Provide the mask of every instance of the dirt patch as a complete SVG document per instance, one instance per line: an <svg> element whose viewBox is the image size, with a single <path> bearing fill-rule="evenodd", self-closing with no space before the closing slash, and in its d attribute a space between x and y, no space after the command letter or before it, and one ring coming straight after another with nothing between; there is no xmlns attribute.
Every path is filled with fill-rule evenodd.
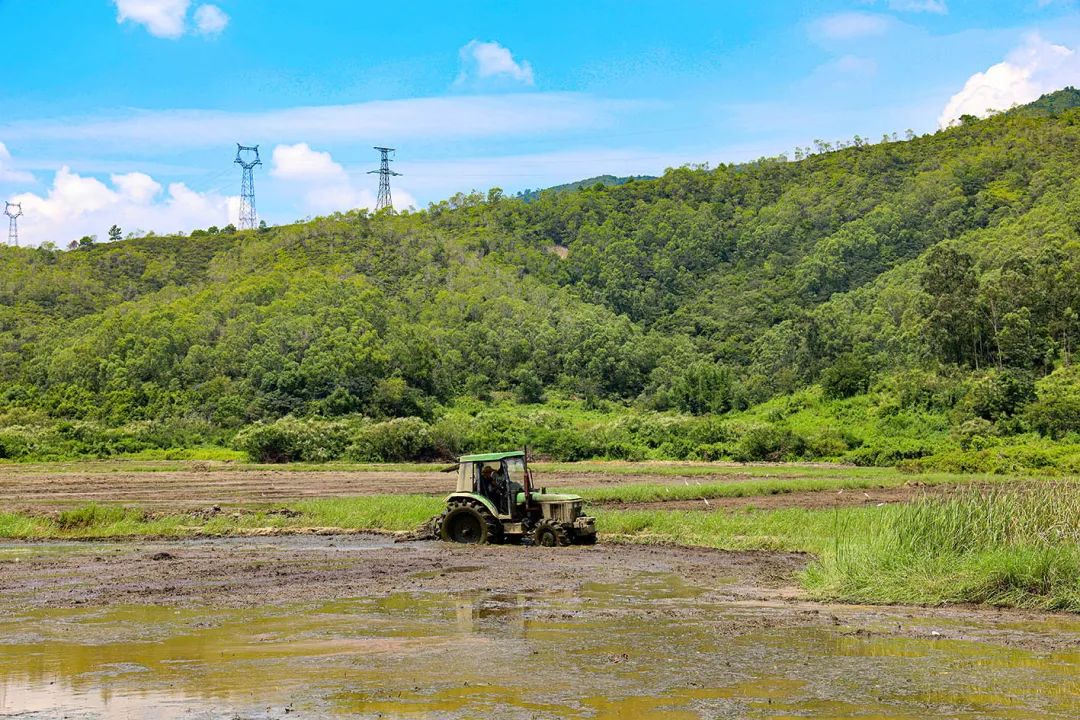
<svg viewBox="0 0 1080 720"><path fill-rule="evenodd" d="M375 596L404 591L446 591L527 592L529 588L572 591L585 582L618 584L641 572L667 572L690 578L707 586L722 584L730 597L767 598L796 595L795 576L808 561L804 554L724 552L707 549L609 544L588 548L551 548L508 546L459 546L438 542L393 543L392 538L371 535L331 536L302 535L254 538L97 544L10 544L4 547L25 547L29 552L9 561L0 553L0 597L32 607L65 607L85 605L208 603L229 606L246 606L343 597ZM59 547L71 549L61 553L47 551Z"/></svg>
<svg viewBox="0 0 1080 720"><path fill-rule="evenodd" d="M36 609L152 605L182 608L283 606L355 598L383 598L405 593L437 598L445 595L528 598L544 595L569 598L589 618L614 613L631 625L681 613L694 622L701 606L729 608L724 635L736 636L766 627L835 627L842 635L980 641L1028 648L1075 651L1080 645L1080 624L1074 616L972 608L927 609L822 605L810 602L797 586L798 575L813 558L800 553L730 552L701 548L608 544L593 547L551 548L508 546L460 546L437 542L394 543L384 536L345 536L296 536L126 543L6 543L0 546L0 617ZM660 607L655 598L694 597L695 605ZM622 598L617 611L603 598ZM553 611L535 607L530 618Z"/></svg>
<svg viewBox="0 0 1080 720"><path fill-rule="evenodd" d="M61 472L42 473L39 469L10 467L0 469L0 507L15 508L61 509L86 502L116 502L163 510L204 506L225 506L252 503L281 503L307 498L386 494L446 494L454 489L454 475L435 471L428 472L312 471L251 469L229 470L190 469L173 471ZM538 479L544 487L606 487L615 484L647 483L684 485L689 478L669 475L630 475L561 472L545 474ZM749 475L733 473L708 478L709 483L747 480Z"/></svg>

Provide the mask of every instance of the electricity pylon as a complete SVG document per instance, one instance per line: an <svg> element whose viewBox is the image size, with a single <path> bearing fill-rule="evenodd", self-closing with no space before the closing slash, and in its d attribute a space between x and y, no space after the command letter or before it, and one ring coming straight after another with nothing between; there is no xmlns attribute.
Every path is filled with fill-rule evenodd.
<svg viewBox="0 0 1080 720"><path fill-rule="evenodd" d="M380 177L378 194L376 208L376 212L388 207L393 211L392 199L390 185L390 176L399 176L402 174L390 169L389 164L391 160L390 154L395 152L395 148L377 147L373 148L381 152L381 162L379 170L368 171L368 174L378 174Z"/></svg>
<svg viewBox="0 0 1080 720"><path fill-rule="evenodd" d="M23 215L21 207L21 203L6 202L5 210L4 214L9 217L9 244L18 247L18 235L17 218Z"/></svg>
<svg viewBox="0 0 1080 720"><path fill-rule="evenodd" d="M258 146L243 146L237 142L237 154L234 162L242 167L243 171L238 229L255 229L257 224L257 215L254 194L253 168L261 164Z"/></svg>

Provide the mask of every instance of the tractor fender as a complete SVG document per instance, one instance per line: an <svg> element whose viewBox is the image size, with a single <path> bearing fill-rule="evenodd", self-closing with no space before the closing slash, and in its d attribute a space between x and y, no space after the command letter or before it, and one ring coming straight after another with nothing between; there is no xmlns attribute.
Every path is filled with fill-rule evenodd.
<svg viewBox="0 0 1080 720"><path fill-rule="evenodd" d="M491 513L495 517L499 517L500 515L493 503L487 498L481 495L473 493L454 492L447 497L448 503L453 500L471 500L479 502L485 506Z"/></svg>

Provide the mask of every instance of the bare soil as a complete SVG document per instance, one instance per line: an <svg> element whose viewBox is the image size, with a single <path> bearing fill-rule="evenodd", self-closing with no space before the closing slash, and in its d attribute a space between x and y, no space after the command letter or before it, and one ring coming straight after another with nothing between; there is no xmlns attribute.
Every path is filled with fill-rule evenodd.
<svg viewBox="0 0 1080 720"><path fill-rule="evenodd" d="M159 510L185 510L212 505L279 504L306 498L388 494L445 494L454 488L454 475L435 471L360 471L224 468L217 464L191 463L178 469L148 471L116 469L116 464L102 469L58 470L44 466L0 466L0 509L57 510L88 502L116 502ZM688 509L808 507L823 508L882 502L898 502L918 496L927 489L914 485L899 488L789 493L766 496L655 503L610 503L611 507L641 509ZM543 486L553 488L585 488L629 484L686 485L700 483L737 483L754 477L746 473L725 473L703 477L648 473L647 464L642 464L642 474L626 474L587 472L546 472L539 478ZM780 476L799 477L798 467L790 465L791 471Z"/></svg>
<svg viewBox="0 0 1080 720"><path fill-rule="evenodd" d="M572 590L587 582L618 584L641 572L666 572L714 585L722 582L732 598L771 598L797 596L795 576L809 558L799 553L724 552L701 548L609 544L592 547L550 548L511 546L463 546L439 542L394 542L391 537L375 535L285 535L281 536L170 541L95 543L13 543L0 545L0 597L9 600L17 596L28 607L59 607L138 604L248 606L343 597L375 596L404 591L513 592Z"/></svg>
<svg viewBox="0 0 1080 720"><path fill-rule="evenodd" d="M15 466L0 470L0 507L60 508L91 501L119 502L162 509L220 504L277 503L306 498L385 494L444 494L454 489L454 474L437 472L312 471L251 469L221 470L197 468L175 471L55 472L44 473ZM688 478L668 475L624 475L565 473L544 473L542 484L548 487L594 487L633 483L684 484ZM750 476L731 474L708 480L718 482L747 480Z"/></svg>
<svg viewBox="0 0 1080 720"><path fill-rule="evenodd" d="M735 616L730 631L734 634L761 627L842 626L841 631L861 636L876 635L980 641L1045 650L1080 649L1080 632L1059 630L1077 625L1075 616L970 608L879 608L812 603L796 585L798 574L812 558L799 553L717 551L712 549L608 543L592 547L552 548L509 546L463 546L437 542L393 542L389 537L369 535L333 536L293 536L108 543L5 543L0 546L0 615L36 609L146 605L185 607L255 607L362 597L384 597L396 593L513 595L519 597L557 593L578 599L603 589L633 597L638 584L655 576L675 593L688 592L702 600L732 606L768 608L770 612ZM642 596L636 622L647 622L654 609L647 595ZM927 622L936 623L941 630L928 630ZM740 621L755 627L735 627Z"/></svg>

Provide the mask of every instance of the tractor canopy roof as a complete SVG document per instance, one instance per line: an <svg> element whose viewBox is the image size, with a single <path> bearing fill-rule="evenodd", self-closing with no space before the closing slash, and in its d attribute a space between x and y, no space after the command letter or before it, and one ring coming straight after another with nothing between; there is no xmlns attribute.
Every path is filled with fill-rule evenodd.
<svg viewBox="0 0 1080 720"><path fill-rule="evenodd" d="M525 453L519 450L518 451L500 452L496 453L469 455L459 457L459 462L463 463L470 462L485 462L496 461L508 458L519 457L524 457Z"/></svg>

